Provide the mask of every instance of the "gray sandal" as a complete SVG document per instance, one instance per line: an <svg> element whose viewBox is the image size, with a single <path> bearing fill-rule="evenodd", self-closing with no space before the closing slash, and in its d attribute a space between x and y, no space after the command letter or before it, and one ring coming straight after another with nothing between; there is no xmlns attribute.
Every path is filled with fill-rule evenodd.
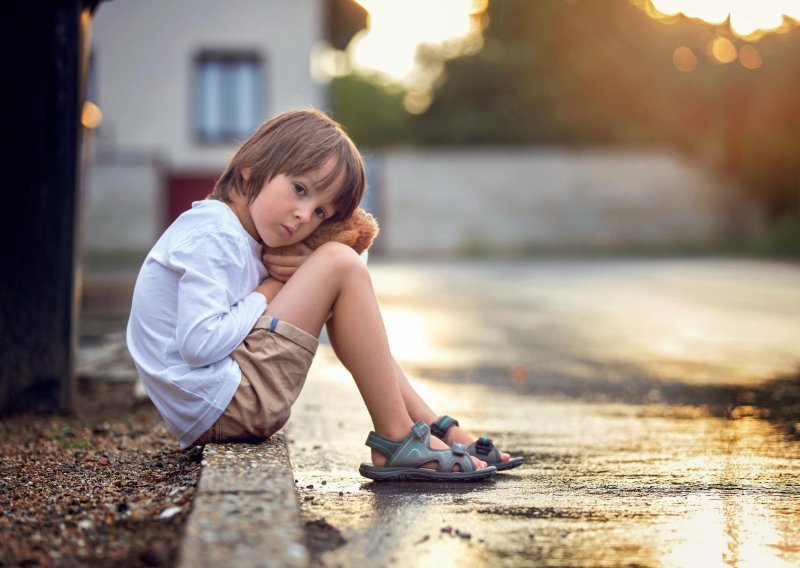
<svg viewBox="0 0 800 568"><path fill-rule="evenodd" d="M507 461L502 461L499 450L494 445L492 439L486 437L482 437L467 447L468 453L500 471L511 469L523 464L525 458L521 457L511 458ZM458 421L449 416L445 415L438 418L435 422L431 424L431 433L446 443L447 434L451 427L460 425Z"/></svg>
<svg viewBox="0 0 800 568"><path fill-rule="evenodd" d="M368 478L378 481L479 481L490 478L497 470L492 466L477 470L463 444L454 444L452 448L447 450L438 450L430 448L430 429L423 421L419 421L412 428L409 434L401 440L392 440L371 432L366 441L366 445L377 450L387 456L387 464L383 467L377 467L367 463L362 463L359 469L360 474ZM432 462L437 462L437 469L421 467ZM453 471L456 465L460 466L460 471Z"/></svg>

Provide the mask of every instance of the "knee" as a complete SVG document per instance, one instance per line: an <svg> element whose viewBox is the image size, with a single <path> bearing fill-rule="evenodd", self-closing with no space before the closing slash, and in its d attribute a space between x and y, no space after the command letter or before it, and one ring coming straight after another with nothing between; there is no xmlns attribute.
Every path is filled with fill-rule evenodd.
<svg viewBox="0 0 800 568"><path fill-rule="evenodd" d="M324 244L317 248L312 255L323 259L328 263L340 274L352 274L354 273L368 275L367 268L360 255L351 247L341 243L332 241Z"/></svg>

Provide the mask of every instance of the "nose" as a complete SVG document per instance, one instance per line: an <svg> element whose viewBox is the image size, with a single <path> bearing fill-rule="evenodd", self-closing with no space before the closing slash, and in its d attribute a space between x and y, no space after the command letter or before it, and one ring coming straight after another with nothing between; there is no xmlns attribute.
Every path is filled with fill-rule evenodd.
<svg viewBox="0 0 800 568"><path fill-rule="evenodd" d="M303 223L307 223L310 219L312 214L313 209L310 205L306 205L298 208L295 212L295 216L299 222Z"/></svg>

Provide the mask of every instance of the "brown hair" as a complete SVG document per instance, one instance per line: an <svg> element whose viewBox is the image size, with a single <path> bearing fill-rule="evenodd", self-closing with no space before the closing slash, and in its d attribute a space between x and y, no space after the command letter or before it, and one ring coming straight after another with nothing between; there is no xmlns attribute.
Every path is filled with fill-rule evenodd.
<svg viewBox="0 0 800 568"><path fill-rule="evenodd" d="M361 201L366 185L364 166L360 153L340 125L322 113L315 110L296 110L277 115L263 124L245 141L232 158L208 198L231 202L231 191L235 191L253 201L266 183L278 175L303 175L319 169L333 159L336 164L330 174L320 181L320 189L325 190L341 178L340 188L334 202L336 213L325 221L330 221L349 217ZM249 178L245 180L242 173L244 169L249 169Z"/></svg>

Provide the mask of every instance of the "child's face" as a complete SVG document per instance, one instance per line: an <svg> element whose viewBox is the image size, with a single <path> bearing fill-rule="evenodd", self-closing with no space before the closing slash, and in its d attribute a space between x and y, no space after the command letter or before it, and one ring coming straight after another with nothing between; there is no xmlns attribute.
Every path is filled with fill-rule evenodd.
<svg viewBox="0 0 800 568"><path fill-rule="evenodd" d="M336 165L332 160L320 169L304 175L292 175L280 174L265 183L258 195L248 207L257 235L267 246L274 247L297 243L311 234L323 221L336 213L332 202L337 195L336 184L321 191L317 182L325 178Z"/></svg>

